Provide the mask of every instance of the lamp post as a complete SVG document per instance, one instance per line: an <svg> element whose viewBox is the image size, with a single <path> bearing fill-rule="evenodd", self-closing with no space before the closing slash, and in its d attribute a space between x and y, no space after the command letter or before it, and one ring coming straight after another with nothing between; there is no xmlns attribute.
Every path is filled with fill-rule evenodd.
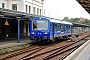
<svg viewBox="0 0 90 60"><path fill-rule="evenodd" d="M58 16L57 14L57 20L58 18L59 14Z"/></svg>
<svg viewBox="0 0 90 60"><path fill-rule="evenodd" d="M45 13L46 9L44 9L44 15L45 17Z"/></svg>
<svg viewBox="0 0 90 60"><path fill-rule="evenodd" d="M40 0L42 1L42 16L43 14L43 4L44 0Z"/></svg>
<svg viewBox="0 0 90 60"><path fill-rule="evenodd" d="M50 14L49 12L49 16L50 18Z"/></svg>

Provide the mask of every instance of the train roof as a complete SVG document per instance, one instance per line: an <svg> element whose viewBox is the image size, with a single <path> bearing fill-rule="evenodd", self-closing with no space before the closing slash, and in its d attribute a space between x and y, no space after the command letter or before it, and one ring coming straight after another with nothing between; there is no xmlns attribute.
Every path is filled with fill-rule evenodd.
<svg viewBox="0 0 90 60"><path fill-rule="evenodd" d="M52 21L50 18L50 22L58 23L65 24L74 25L72 23L60 20L56 20L52 19Z"/></svg>
<svg viewBox="0 0 90 60"><path fill-rule="evenodd" d="M45 18L38 17L31 19L34 20L50 20L50 22L57 23L65 24L74 25L72 23L60 20L51 19Z"/></svg>

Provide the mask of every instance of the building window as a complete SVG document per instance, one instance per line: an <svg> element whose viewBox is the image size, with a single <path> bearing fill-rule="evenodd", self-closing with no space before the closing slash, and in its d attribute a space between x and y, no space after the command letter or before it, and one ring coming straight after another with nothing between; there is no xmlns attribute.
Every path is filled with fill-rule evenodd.
<svg viewBox="0 0 90 60"><path fill-rule="evenodd" d="M33 7L33 14L35 14L35 7Z"/></svg>
<svg viewBox="0 0 90 60"><path fill-rule="evenodd" d="M17 4L12 4L12 10L17 10Z"/></svg>
<svg viewBox="0 0 90 60"><path fill-rule="evenodd" d="M26 5L26 12L28 12L28 5Z"/></svg>
<svg viewBox="0 0 90 60"><path fill-rule="evenodd" d="M29 13L31 13L31 6L29 6Z"/></svg>
<svg viewBox="0 0 90 60"><path fill-rule="evenodd" d="M40 16L41 14L41 8L40 10Z"/></svg>
<svg viewBox="0 0 90 60"><path fill-rule="evenodd" d="M39 15L39 8L37 8L37 15Z"/></svg>
<svg viewBox="0 0 90 60"><path fill-rule="evenodd" d="M2 8L5 8L5 4L3 2L2 4Z"/></svg>

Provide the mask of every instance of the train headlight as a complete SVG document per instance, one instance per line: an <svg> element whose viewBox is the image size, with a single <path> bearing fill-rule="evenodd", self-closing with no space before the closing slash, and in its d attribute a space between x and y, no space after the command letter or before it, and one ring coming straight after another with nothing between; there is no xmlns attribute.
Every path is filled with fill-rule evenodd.
<svg viewBox="0 0 90 60"><path fill-rule="evenodd" d="M45 32L45 34L48 34L48 32Z"/></svg>
<svg viewBox="0 0 90 60"><path fill-rule="evenodd" d="M33 31L31 34L35 34Z"/></svg>

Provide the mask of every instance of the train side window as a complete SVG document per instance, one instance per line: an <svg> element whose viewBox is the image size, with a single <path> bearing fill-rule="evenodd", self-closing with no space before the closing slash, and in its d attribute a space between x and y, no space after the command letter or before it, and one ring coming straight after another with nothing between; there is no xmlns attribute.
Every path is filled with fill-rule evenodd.
<svg viewBox="0 0 90 60"><path fill-rule="evenodd" d="M60 28L62 31L62 27L63 27L61 23L61 28Z"/></svg>
<svg viewBox="0 0 90 60"><path fill-rule="evenodd" d="M62 28L62 24L60 24L60 31Z"/></svg>
<svg viewBox="0 0 90 60"><path fill-rule="evenodd" d="M66 30L68 30L68 25L66 25Z"/></svg>
<svg viewBox="0 0 90 60"><path fill-rule="evenodd" d="M65 29L65 25L63 23L62 25L62 29L64 30Z"/></svg>
<svg viewBox="0 0 90 60"><path fill-rule="evenodd" d="M67 25L65 25L65 31L67 29Z"/></svg>
<svg viewBox="0 0 90 60"><path fill-rule="evenodd" d="M70 24L68 27L68 31L70 28Z"/></svg>
<svg viewBox="0 0 90 60"><path fill-rule="evenodd" d="M54 30L57 30L57 24L54 24Z"/></svg>
<svg viewBox="0 0 90 60"><path fill-rule="evenodd" d="M60 24L57 24L57 30L60 30Z"/></svg>
<svg viewBox="0 0 90 60"><path fill-rule="evenodd" d="M67 25L67 30L70 30L70 25Z"/></svg>
<svg viewBox="0 0 90 60"><path fill-rule="evenodd" d="M55 24L54 27L55 30L60 30L60 24Z"/></svg>
<svg viewBox="0 0 90 60"><path fill-rule="evenodd" d="M70 26L70 31L72 28L72 26Z"/></svg>

